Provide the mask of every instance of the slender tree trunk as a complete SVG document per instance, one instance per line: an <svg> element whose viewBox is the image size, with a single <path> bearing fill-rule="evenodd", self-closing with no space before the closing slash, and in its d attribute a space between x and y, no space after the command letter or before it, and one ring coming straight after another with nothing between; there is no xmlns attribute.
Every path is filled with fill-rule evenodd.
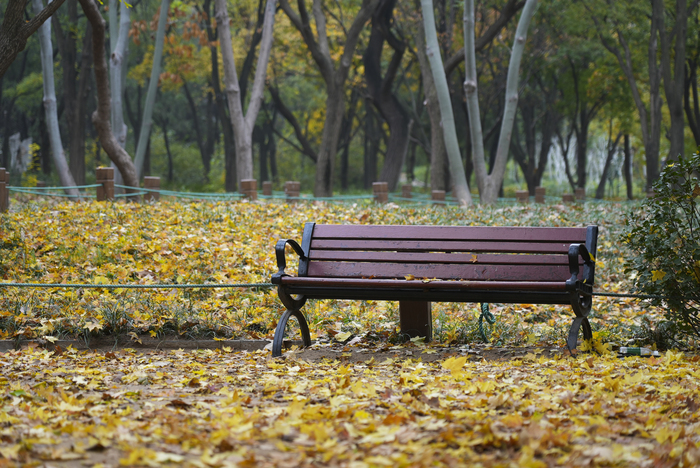
<svg viewBox="0 0 700 468"><path fill-rule="evenodd" d="M626 191L628 200L633 200L633 190L632 167L632 158L630 146L630 141L629 134L624 134L624 157L623 168L624 176L626 184Z"/></svg>
<svg viewBox="0 0 700 468"><path fill-rule="evenodd" d="M416 53L419 63L425 96L424 102L427 110L430 123L430 186L432 190L446 190L447 170L447 158L443 132L441 126L441 118L437 92L426 53L424 28L416 26L415 29L414 39L416 43ZM415 0L417 8L420 8L419 0Z"/></svg>
<svg viewBox="0 0 700 468"><path fill-rule="evenodd" d="M217 40L218 38L218 31L213 28L211 21L205 21L205 25L210 43L211 67L212 65L211 80L211 85L214 92L216 107L216 114L217 118L220 123L220 128L223 134L224 150L225 172L225 180L224 184L226 192L235 192L237 189L237 182L235 163L235 150L233 132L232 126L228 124L230 120L225 97L220 85L220 76L219 72ZM203 8L207 18L213 17L211 10L212 0L205 0Z"/></svg>
<svg viewBox="0 0 700 468"><path fill-rule="evenodd" d="M661 74L658 65L658 36L660 28L663 28L663 15L652 14L648 52L648 83L649 107L647 107L642 99L642 94L637 84L637 80L632 63L632 54L624 33L624 27L615 23L615 34L619 46L614 43L603 34L603 27L599 18L589 9L592 18L596 25L600 39L606 49L615 56L628 82L639 116L643 142L645 149L647 173L646 191L651 190L654 181L659 177L659 151L662 117L662 107L663 103L660 94Z"/></svg>
<svg viewBox="0 0 700 468"><path fill-rule="evenodd" d="M268 0L266 5L261 44L251 96L247 111L244 116L242 97L235 66L226 0L216 0L216 17L220 40L224 71L224 79L236 149L236 173L241 180L253 178L252 132L263 98L263 93L268 62L272 45L276 0Z"/></svg>
<svg viewBox="0 0 700 468"><path fill-rule="evenodd" d="M94 0L79 0L86 16L91 24L93 32L93 56L98 105L92 118L101 143L108 156L115 164L124 178L125 185L132 187L138 187L138 179L134 165L128 154L118 143L112 132L110 120L111 110L111 102L107 63L105 56L105 23Z"/></svg>
<svg viewBox="0 0 700 468"><path fill-rule="evenodd" d="M440 53L434 17L432 0L421 0L426 42L426 51L433 77L440 109L442 127L449 165L451 178L454 184L453 195L461 205L472 205L472 200L465 174L456 133L454 118L447 81Z"/></svg>
<svg viewBox="0 0 700 468"><path fill-rule="evenodd" d="M620 131L613 142L612 123L612 119L610 122L610 127L608 135L607 150L606 158L600 180L595 193L595 199L603 199L610 165L618 147L619 141L622 136L622 132Z"/></svg>
<svg viewBox="0 0 700 468"><path fill-rule="evenodd" d="M698 62L696 57L688 60L686 68L686 73L684 97L684 107L687 120L697 146L700 146L700 106L698 88L698 76L697 74ZM691 104L691 92L692 94L692 107Z"/></svg>
<svg viewBox="0 0 700 468"><path fill-rule="evenodd" d="M51 42L51 22L44 22L38 31L41 49L41 57L44 93L44 105L46 116L46 120L54 162L57 171L62 185L66 187L72 187L76 185L67 164L59 130L53 69L53 50ZM32 0L33 7L36 14L40 14L44 7L41 0ZM66 193L79 198L80 192L74 188L66 188Z"/></svg>
<svg viewBox="0 0 700 468"><path fill-rule="evenodd" d="M151 72L144 110L134 162L137 180L141 179L146 152L150 139L150 135L152 124L152 118L153 110L157 93L157 88L160 74L164 40L170 1L171 0L161 0L161 5L155 43L155 47Z"/></svg>
<svg viewBox="0 0 700 468"><path fill-rule="evenodd" d="M468 107L474 167L480 194L480 202L487 204L495 203L499 195L503 181L517 107L518 97L518 83L522 56L530 22L537 8L537 0L527 0L520 17L516 31L509 64L506 86L506 97L495 160L489 175L486 168L478 98L478 79L476 75L475 31L474 0L465 0L464 21L466 79L464 84Z"/></svg>

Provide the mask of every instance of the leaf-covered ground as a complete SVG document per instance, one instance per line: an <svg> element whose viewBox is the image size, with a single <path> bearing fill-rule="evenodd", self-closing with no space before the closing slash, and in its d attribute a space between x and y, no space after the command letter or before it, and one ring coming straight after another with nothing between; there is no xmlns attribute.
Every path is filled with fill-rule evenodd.
<svg viewBox="0 0 700 468"><path fill-rule="evenodd" d="M70 337L88 341L99 336L270 338L281 307L273 289L189 290L28 289L12 287L0 290L0 338L14 339L22 348L0 354L0 466L93 467L134 466L341 466L345 467L426 466L540 467L552 466L687 467L700 465L700 416L698 356L671 350L656 358L619 358L609 349L649 339L659 313L638 300L595 298L593 323L599 355L558 353L573 315L567 307L491 305L498 319L489 332L494 345L527 351L505 353L511 359L487 359L474 351L479 340L476 305L435 304L434 311L435 342L396 344L398 313L393 303L317 301L305 306L317 350L288 351L282 359L271 359L269 351L244 352L227 349L137 352L124 346L111 351L47 350L35 344ZM266 283L275 268L273 247L278 238L299 238L304 222L567 226L600 225L597 290L626 293L632 285L623 270L625 252L619 240L624 218L634 206L607 204L477 207L471 209L357 205L296 205L256 203L63 204L34 202L13 206L13 211L0 217L0 278L3 282L74 283ZM332 342L351 340L343 347Z"/></svg>
<svg viewBox="0 0 700 468"><path fill-rule="evenodd" d="M271 359L268 352L232 352L228 349L193 352L178 351L142 354L127 350L107 353L66 351L61 353L29 348L0 354L3 375L0 379L0 466L183 466L206 467L237 466L334 466L353 467L456 466L512 467L582 466L651 467L697 466L700 461L699 360L669 351L660 358L618 358L611 355L549 358L533 353L512 361L472 361L460 352L435 362L408 359L343 363L337 360L305 361L288 352L286 359Z"/></svg>
<svg viewBox="0 0 700 468"><path fill-rule="evenodd" d="M153 204L99 203L60 203L43 200L12 204L12 212L0 215L0 281L7 282L120 284L179 283L267 283L275 270L274 245L279 238L300 238L304 222L387 224L573 226L600 225L596 291L629 292L632 284L623 270L625 252L619 238L625 219L638 205L603 203L568 205L542 205L459 208L362 204L300 204L291 206L277 203L164 202ZM0 292L0 339L30 340L78 338L87 342L97 335L158 338L169 336L208 338L270 338L282 308L273 288L159 290L57 289L4 288ZM339 333L351 333L367 340L396 340L398 317L397 304L380 302L315 301L303 308L311 325L312 338L324 341ZM535 305L519 306L493 304L492 309L498 319L490 333L494 342L501 344L562 344L572 317L569 307ZM638 300L595 298L592 323L600 341L623 345L636 339L649 341L651 327L644 321L659 313ZM433 311L436 340L446 343L466 343L480 340L477 304L435 304Z"/></svg>

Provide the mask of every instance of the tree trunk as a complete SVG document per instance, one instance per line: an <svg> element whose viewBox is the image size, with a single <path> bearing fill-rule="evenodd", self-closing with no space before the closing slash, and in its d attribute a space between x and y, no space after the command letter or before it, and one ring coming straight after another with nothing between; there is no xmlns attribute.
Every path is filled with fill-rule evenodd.
<svg viewBox="0 0 700 468"><path fill-rule="evenodd" d="M609 168L618 146L620 138L622 137L622 133L620 131L613 142L612 123L612 119L610 122L610 128L608 136L607 149L607 154L600 180L595 193L595 199L603 199Z"/></svg>
<svg viewBox="0 0 700 468"><path fill-rule="evenodd" d="M211 80L211 85L214 92L216 107L216 116L221 125L220 127L223 134L224 150L225 172L225 190L228 192L235 192L237 188L235 164L235 149L232 125L228 125L230 118L227 112L227 107L226 100L220 86L220 81L217 44L218 32L212 28L212 22L208 21L204 21L210 43L211 67L212 65ZM206 13L206 18L211 18L211 0L205 0L203 8Z"/></svg>
<svg viewBox="0 0 700 468"><path fill-rule="evenodd" d="M495 160L490 174L487 173L483 143L483 136L478 98L478 79L476 75L475 30L474 0L465 0L464 20L465 52L466 75L464 84L468 107L474 167L480 194L480 201L485 204L495 203L499 195L503 181L517 107L518 97L518 82L520 70L520 65L529 25L537 7L537 0L527 0L520 17L516 31L508 71L506 86L506 97Z"/></svg>
<svg viewBox="0 0 700 468"><path fill-rule="evenodd" d="M430 186L432 190L446 190L447 170L447 158L443 132L441 126L441 120L439 104L437 94L426 51L425 43L424 28L416 26L415 29L414 39L416 43L416 55L418 59L421 72L425 97L424 101L428 114L430 122ZM416 7L420 8L419 0L416 0Z"/></svg>
<svg viewBox="0 0 700 468"><path fill-rule="evenodd" d="M684 97L684 107L687 120L697 146L700 146L700 106L698 88L698 77L697 73L698 65L698 61L697 56L689 59L686 69L686 73ZM691 105L691 92L692 94L692 108Z"/></svg>
<svg viewBox="0 0 700 468"><path fill-rule="evenodd" d="M304 0L298 0L297 3L300 13L296 13L291 9L288 0L280 0L280 5L292 23L301 34L325 82L327 94L326 101L326 112L321 144L318 153L314 193L318 197L331 197L333 190L333 168L338 145L340 129L345 108L345 84L360 34L376 8L380 0L362 0L361 7L351 25L346 31L344 46L336 67L330 52L330 40L326 32L326 21L322 0L313 0L313 13L317 35L314 35Z"/></svg>
<svg viewBox="0 0 700 468"><path fill-rule="evenodd" d="M18 54L26 47L27 39L62 5L65 0L56 0L51 2L30 20L26 22L25 13L26 0L10 0L5 9L2 23L0 26L0 77L1 79Z"/></svg>
<svg viewBox="0 0 700 468"><path fill-rule="evenodd" d="M667 33L663 20L665 9L663 0L652 0L652 15L661 15L661 26L659 30L661 53L661 69L663 78L665 94L671 122L669 135L670 147L668 161L678 161L678 156L684 153L684 133L685 125L683 104L685 71L687 25L688 17L687 0L676 0L675 11L671 17L676 18L671 35ZM672 50L671 44L675 34L675 43Z"/></svg>
<svg viewBox="0 0 700 468"><path fill-rule="evenodd" d="M637 86L636 75L633 69L631 50L623 32L626 25L615 24L615 33L619 46L615 44L603 34L603 28L601 22L589 8L591 16L597 27L599 38L606 49L615 56L629 84L633 99L639 115L642 137L645 149L647 172L646 191L651 190L654 181L659 177L659 148L662 118L662 107L663 103L660 94L660 87L661 77L658 65L658 36L660 28L663 28L663 15L652 14L648 52L648 83L649 107L647 107L642 99L642 94Z"/></svg>
<svg viewBox="0 0 700 468"><path fill-rule="evenodd" d="M170 1L171 0L161 0L161 5L155 43L155 48L153 57L153 61L146 98L137 147L134 162L137 180L140 180L143 168L146 151L150 140L150 133L152 125L152 117L156 96L161 67L164 40Z"/></svg>
<svg viewBox="0 0 700 468"><path fill-rule="evenodd" d="M92 118L102 146L110 159L114 162L124 179L125 185L132 187L138 187L138 179L134 165L128 154L118 143L112 131L110 122L111 108L111 103L107 64L105 56L105 23L94 0L79 0L86 16L92 27L93 33L93 56L98 106Z"/></svg>
<svg viewBox="0 0 700 468"><path fill-rule="evenodd" d="M629 134L624 134L624 156L623 169L626 186L627 200L633 200L633 190L632 167L632 157L630 147L630 141Z"/></svg>
<svg viewBox="0 0 700 468"><path fill-rule="evenodd" d="M363 62L365 66L365 78L372 101L388 124L389 132L386 155L379 179L388 183L388 190L394 191L398 183L409 139L408 129L409 117L398 99L392 91L392 87L406 47L405 43L393 35L391 28L393 20L393 11L397 0L382 0L372 18L372 24L370 38L367 48L363 56ZM393 49L394 53L384 77L381 73L381 57L385 39Z"/></svg>
<svg viewBox="0 0 700 468"><path fill-rule="evenodd" d="M266 5L261 44L251 96L247 111L244 116L242 97L235 66L226 0L216 0L216 17L220 40L224 71L224 79L232 126L235 139L236 157L236 172L239 179L253 179L252 134L256 118L263 100L263 93L268 62L272 44L276 0L268 0Z"/></svg>
<svg viewBox="0 0 700 468"><path fill-rule="evenodd" d="M435 25L432 0L421 0L426 43L426 52L432 73L440 109L442 127L445 145L450 168L450 175L454 185L453 197L462 205L472 205L472 200L465 174L456 133L454 118L446 76L439 51L439 47Z"/></svg>
<svg viewBox="0 0 700 468"><path fill-rule="evenodd" d="M38 31L41 49L41 56L44 96L43 100L46 116L47 130L48 130L54 163L62 185L66 187L72 187L76 185L66 161L59 128L56 101L53 67L53 50L51 42L51 22L44 22ZM40 14L44 7L41 0L32 0L33 8L36 14ZM79 191L74 188L66 188L66 193L74 197L80 197Z"/></svg>

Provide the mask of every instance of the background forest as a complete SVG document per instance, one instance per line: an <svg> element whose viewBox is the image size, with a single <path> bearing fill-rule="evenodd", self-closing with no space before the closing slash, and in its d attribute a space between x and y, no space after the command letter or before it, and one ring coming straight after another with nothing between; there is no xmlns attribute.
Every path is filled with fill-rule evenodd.
<svg viewBox="0 0 700 468"><path fill-rule="evenodd" d="M79 185L95 182L95 167L111 164L104 134L91 121L99 103L97 75L102 57L95 57L95 33L85 5L97 6L107 26L104 50L109 76L109 120L114 138L136 168L135 176L156 175L165 188L202 191L238 191L238 180L251 177L280 189L286 180L300 180L302 190L320 196L369 190L374 181L387 181L391 191L408 181L418 188L450 191L452 187L444 130L433 58L441 57L455 125L460 159L472 194L482 185L476 176L465 83L465 42L469 53L469 1L441 0L308 0L134 0L130 5L116 0L54 0L55 14L22 45L8 46L18 30L12 31L12 18L28 21L47 6L40 0L11 0L0 11L0 145L0 165L11 170L11 185ZM483 147L487 170L493 170L503 131L509 70L519 18L527 5L535 7L521 58L512 135L504 150L508 159L499 195L513 197L514 191L546 186L550 195L585 187L590 197L623 199L644 196L667 158L690 153L700 142L700 110L697 73L700 62L698 0L650 1L477 0L473 8L475 60ZM250 168L240 165L245 141L235 131L235 118L245 108L253 160ZM421 12L433 12L439 51L431 48ZM221 44L230 36L236 70L226 70L227 50ZM259 112L250 112L256 91L259 82ZM269 59L265 63L266 27L270 32ZM63 176L57 152L63 151L67 171ZM54 115L59 129L52 131Z"/></svg>

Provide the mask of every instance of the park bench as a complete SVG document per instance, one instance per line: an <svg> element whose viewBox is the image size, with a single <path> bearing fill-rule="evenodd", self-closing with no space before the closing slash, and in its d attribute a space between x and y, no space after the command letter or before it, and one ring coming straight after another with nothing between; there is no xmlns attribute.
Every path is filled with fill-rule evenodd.
<svg viewBox="0 0 700 468"><path fill-rule="evenodd" d="M575 316L567 340L567 345L572 354L576 348L580 328L584 339L592 339L591 327L587 317L591 309L598 227L594 226L577 228L565 227L486 227L452 226L352 225L327 225L308 222L305 226L300 244L293 239L280 239L275 247L278 270L271 278L272 283L277 285L279 298L287 309L277 324L271 355L280 357L287 323L291 315L298 319L304 346L311 345L308 325L300 309L308 299L378 300L399 301L401 330L410 336L425 336L429 341L432 333L431 302L550 304L571 305ZM287 275L285 249L289 244L298 256L299 263L297 276Z"/></svg>

